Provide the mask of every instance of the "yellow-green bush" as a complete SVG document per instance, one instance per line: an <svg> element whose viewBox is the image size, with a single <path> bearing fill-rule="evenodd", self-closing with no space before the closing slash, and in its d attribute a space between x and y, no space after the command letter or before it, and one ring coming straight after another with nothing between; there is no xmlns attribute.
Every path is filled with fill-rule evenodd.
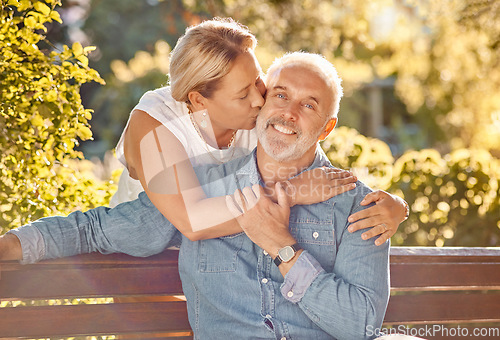
<svg viewBox="0 0 500 340"><path fill-rule="evenodd" d="M91 138L92 134L88 121L91 117L91 111L82 106L79 91L83 83L94 81L104 83L96 71L88 67L87 55L92 47L83 48L80 43L74 43L72 47L64 46L59 51L55 51L45 37L46 24L61 20L55 8L61 2L56 0L37 1L21 0L9 0L0 4L0 143L1 147L0 160L0 232L38 218L49 215L66 214L75 209L85 209L106 203L111 193L110 184L99 182L86 172L78 172L71 161L83 156L73 148L78 144L78 138L85 140Z"/></svg>
<svg viewBox="0 0 500 340"><path fill-rule="evenodd" d="M500 244L500 161L484 150L459 149L442 157L440 153L433 149L406 152L394 163L389 147L382 141L360 135L356 130L340 126L321 145L333 164L345 169L352 169L363 182L375 188L385 189L404 198L411 206L410 218L402 224L393 239L393 245L459 246L491 246Z"/></svg>
<svg viewBox="0 0 500 340"><path fill-rule="evenodd" d="M408 221L404 223L393 239L394 244L453 246L491 246L500 244L500 161L484 150L459 149L442 157L436 150L409 151L397 160L394 167L394 179L390 190L402 196L410 203L412 212Z"/></svg>
<svg viewBox="0 0 500 340"><path fill-rule="evenodd" d="M373 188L380 189L386 189L391 185L392 175L392 167L394 159L388 145L382 141L375 138L366 137L360 134L354 129L346 127L337 127L321 144L323 149L328 157L335 166L353 171L363 182Z"/></svg>

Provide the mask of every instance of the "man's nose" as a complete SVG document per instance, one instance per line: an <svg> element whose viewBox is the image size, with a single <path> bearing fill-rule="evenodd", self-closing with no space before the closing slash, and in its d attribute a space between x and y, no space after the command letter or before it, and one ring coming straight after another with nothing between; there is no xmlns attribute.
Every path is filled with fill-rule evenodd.
<svg viewBox="0 0 500 340"><path fill-rule="evenodd" d="M300 104L296 103L290 102L284 109L282 114L283 118L287 120L296 121L299 115L300 108Z"/></svg>

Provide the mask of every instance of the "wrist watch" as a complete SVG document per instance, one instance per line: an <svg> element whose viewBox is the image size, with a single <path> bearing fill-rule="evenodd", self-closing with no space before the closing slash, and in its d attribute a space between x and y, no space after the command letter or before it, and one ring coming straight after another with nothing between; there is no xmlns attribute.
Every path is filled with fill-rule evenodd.
<svg viewBox="0 0 500 340"><path fill-rule="evenodd" d="M278 250L278 254L276 258L274 259L274 263L278 266L283 262L288 262L292 260L298 251L302 249L302 247L297 243L294 244L290 246L286 246Z"/></svg>

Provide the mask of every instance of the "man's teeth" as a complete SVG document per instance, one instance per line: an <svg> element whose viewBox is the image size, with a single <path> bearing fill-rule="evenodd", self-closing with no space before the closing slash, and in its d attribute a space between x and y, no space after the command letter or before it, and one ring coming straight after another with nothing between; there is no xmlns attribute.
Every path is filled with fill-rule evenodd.
<svg viewBox="0 0 500 340"><path fill-rule="evenodd" d="M273 125L274 128L278 131L285 134L289 134L290 135L295 133L296 132L292 130L283 126L279 125Z"/></svg>

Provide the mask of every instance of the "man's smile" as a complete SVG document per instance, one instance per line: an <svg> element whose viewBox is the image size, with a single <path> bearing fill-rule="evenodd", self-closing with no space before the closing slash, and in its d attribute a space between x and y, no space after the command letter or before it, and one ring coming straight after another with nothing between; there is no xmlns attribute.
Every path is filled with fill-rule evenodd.
<svg viewBox="0 0 500 340"><path fill-rule="evenodd" d="M281 133L288 135L296 134L296 131L288 127L286 127L280 124L270 124L274 129Z"/></svg>

